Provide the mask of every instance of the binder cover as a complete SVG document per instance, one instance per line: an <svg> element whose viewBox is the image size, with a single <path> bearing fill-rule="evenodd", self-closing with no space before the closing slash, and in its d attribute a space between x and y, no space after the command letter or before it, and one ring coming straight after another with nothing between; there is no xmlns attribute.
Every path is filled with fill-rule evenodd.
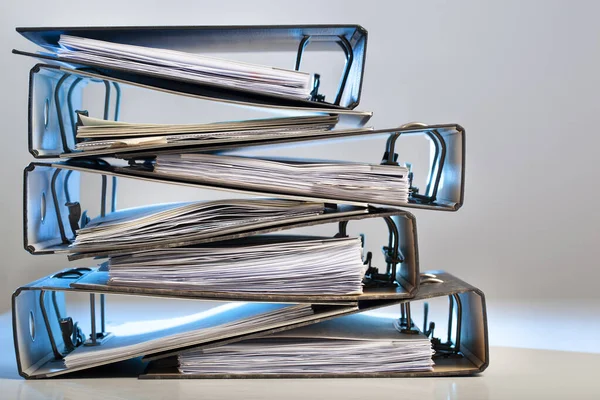
<svg viewBox="0 0 600 400"><path fill-rule="evenodd" d="M109 294L119 294L193 299L232 300L233 296L209 297L202 295L188 295L182 291L153 289L130 290L120 287L110 288L103 286L90 287L86 282L86 277L95 272L85 268L63 270L18 288L12 296L13 328L15 351L20 375L26 378L42 378L66 374L80 368L66 368L61 358L68 343L65 338L71 337L75 321L71 320L65 303L65 292L90 293L90 309L92 320L96 322L96 294L100 292L100 324L92 323L90 336L99 338L97 345L102 346L101 338L109 338L109 332L104 332L105 318L104 295ZM460 319L462 340L460 349L466 356L448 366L445 361L440 363L437 374L449 374L472 373L483 370L487 364L487 328L485 322L485 306L482 292L444 272L437 272L436 283L424 283L423 288L415 299L425 299L438 296L456 294L461 302L463 313ZM398 303L399 299L391 288L374 290L375 295L368 293L344 301L324 299L312 302L317 296L300 302L313 304L314 316L305 320L240 336L231 331L229 337L210 344L216 346L261 336L352 313L386 306ZM235 297L236 301L257 301L271 303L289 302L301 303L291 296L263 297L240 295ZM148 359L160 359L174 355L179 351L195 347L191 344L178 349L156 352L148 351ZM172 372L153 372L146 377L175 377ZM101 364L91 363L87 368L92 368Z"/></svg>
<svg viewBox="0 0 600 400"><path fill-rule="evenodd" d="M169 80L157 80L158 85L150 86L107 77L91 72L44 64L38 64L31 69L29 79L28 130L28 144L30 153L36 158L46 158L90 156L83 152L74 152L75 138L76 110L86 110L89 103L84 101L85 88L89 85L95 84L104 86L104 119L118 119L122 102L121 98L126 94L121 85L142 88L146 90L154 90L164 93L168 102L169 95L183 95L194 98L230 103L237 106L256 107L255 104L240 101L236 102L193 94L182 93L169 88ZM344 126L344 131L357 130L356 133L370 131L370 128L361 128L369 119L373 113L345 109L303 108L273 104L262 104L261 108L271 110L279 116L292 113L296 116L300 111L303 115L326 114L337 115ZM132 149L122 148L105 151L106 156L128 154ZM299 138L287 139L274 139L268 143L281 143L299 141ZM323 138L339 135L329 130L323 134ZM177 147L172 145L162 150ZM111 106L111 99L115 99ZM187 152L191 148L186 146ZM204 146L200 148L211 149Z"/></svg>
<svg viewBox="0 0 600 400"><path fill-rule="evenodd" d="M308 372L301 374L183 374L178 371L176 357L151 356L144 359L152 361L145 372L140 378L145 379L250 378L343 378L394 377L457 376L472 375L483 372L489 364L489 353L487 319L485 297L482 291L444 271L428 271L422 275L421 289L414 298L400 301L401 308L420 300L425 300L437 297L449 297L456 310L455 338L452 343L440 343L432 337L433 346L436 350L434 369L429 372L375 372L332 374L316 374ZM389 305L393 303L365 302L359 311L363 311ZM193 349L205 349L223 346L234 341L226 341L219 343L207 344ZM428 327L424 326L420 328L429 336L427 332ZM452 313L448 316L452 321ZM250 339L252 335L245 338Z"/></svg>
<svg viewBox="0 0 600 400"><path fill-rule="evenodd" d="M85 210L85 204L80 204L80 176L88 174L42 163L33 163L24 171L24 248L32 254L73 253L68 247L75 234L81 216ZM389 261L387 272L396 277L394 270L398 266L397 271L411 271L401 273L408 292L413 290L418 272L418 253L417 234L415 217L407 211L394 209L376 208L364 209L339 206L335 209L316 216L299 218L229 234L218 234L195 240L191 239L183 241L176 238L161 243L161 247L174 247L234 239L302 227L330 223L338 224L338 234L345 236L349 221L381 217L387 226L390 240L389 246L384 250ZM103 178L99 183L102 202L109 211L108 204L115 205L116 190L112 190L113 200L106 197L107 179ZM87 257L104 257L110 254L110 249L100 251L96 250L69 255L72 260ZM156 245L141 245L134 248L138 251L157 247ZM86 179L95 178L88 175Z"/></svg>
<svg viewBox="0 0 600 400"><path fill-rule="evenodd" d="M29 40L50 51L56 47L61 34L114 42L170 49L194 53L208 53L212 51L282 51L297 50L295 62L296 70L300 69L303 54L307 48L311 49L311 43L320 42L337 43L346 59L345 67L340 73L338 93L329 103L305 100L272 94L265 94L243 89L234 89L217 84L199 84L185 79L165 76L149 73L138 73L125 68L107 68L101 64L81 62L72 66L92 68L105 76L152 86L156 83L156 79L168 78L171 82L169 88L176 91L233 101L249 101L259 104L268 104L273 103L290 106L316 107L329 108L334 107L355 108L359 103L366 53L367 31L358 25L258 25L256 26L177 26L113 27L21 27L16 30ZM59 61L54 54L39 54L12 50L16 54L26 55L46 60ZM291 58L290 65L295 61Z"/></svg>
<svg viewBox="0 0 600 400"><path fill-rule="evenodd" d="M396 147L399 137L415 135L424 136L430 140L432 151L432 157L425 188L421 188L422 192L410 194L408 203L391 198L383 204L373 204L374 206L418 208L448 211L456 211L463 205L465 164L465 130L458 124L433 125L411 124L399 128L370 131L365 135L383 135L388 137L386 147L383 152L383 160L374 160L373 164L398 165ZM135 178L158 182L181 184L189 186L255 194L261 196L310 201L323 201L328 203L366 206L367 204L339 198L320 198L307 195L292 194L256 189L249 185L225 183L219 184L202 183L188 178L161 175L153 172L152 156L158 152L130 153L130 166L112 166L105 162L92 162L74 159L64 163L54 163L55 167L115 176ZM226 150L229 146L215 146L205 150ZM265 143L255 143L247 147L259 146ZM180 150L166 151L160 153L181 152Z"/></svg>
<svg viewBox="0 0 600 400"><path fill-rule="evenodd" d="M109 362L94 362L82 367L70 368L63 361L64 355L69 353L69 346L83 352L94 351L85 344L73 344L71 337L78 336L82 341L86 335L74 328L76 322L69 316L65 301L65 292L88 292L69 287L75 277L79 276L81 270L69 269L39 280L16 290L12 298L14 344L19 374L25 378L45 378L116 362L137 358L145 354L119 357ZM345 314L357 309L356 302L339 305L312 305L313 312L311 316L280 323L277 327L266 329L265 333L272 332L295 326L302 326L322 319ZM104 303L101 302L101 323L97 330L95 322L92 324L90 338L95 336L94 346L101 346L115 340L108 332L104 332ZM92 316L96 315L95 295L91 293L90 309ZM236 340L238 334L234 328L227 331L226 336L232 340ZM172 293L167 297L180 297L176 294ZM261 333L262 329L258 328L255 333Z"/></svg>

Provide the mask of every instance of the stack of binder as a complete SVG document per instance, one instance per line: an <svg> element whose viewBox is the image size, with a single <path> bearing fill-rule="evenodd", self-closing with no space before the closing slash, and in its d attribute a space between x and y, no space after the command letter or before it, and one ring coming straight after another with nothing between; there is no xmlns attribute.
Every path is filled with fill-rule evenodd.
<svg viewBox="0 0 600 400"><path fill-rule="evenodd" d="M420 272L416 220L410 209L457 211L464 201L465 130L457 124L411 124L380 130L365 127L372 114L358 110L367 50L367 31L359 25L311 25L307 26L230 26L83 28L17 28L19 33L45 50L37 53L13 52L43 60L29 71L29 150L35 159L24 171L24 246L33 255L64 253L70 262L92 258L99 260L96 268L69 267L17 289L12 298L14 340L19 373L26 378L45 378L83 373L115 372L124 365L141 378L391 377L472 375L483 371L489 363L485 295L478 289L444 271ZM119 121L121 102L125 103L126 88L160 92L166 99L181 96L261 109L272 117L190 124ZM161 324L159 329L127 333L111 332L106 323L110 295L144 296L228 302L207 311ZM311 142L326 146L337 160L336 145L354 138L388 138L380 158L367 163L347 161L244 157L232 151ZM251 195L243 198L159 204L127 209L117 209L117 179L121 177L149 181L167 189L177 185ZM307 48L333 44L345 59L334 96L321 94L322 76L316 71L303 71L302 60ZM295 69L250 64L209 56L213 50L296 53L289 63ZM406 136L425 136L431 143L431 164L415 166L400 161L397 150ZM374 266L369 237L348 235L348 223L359 227L366 219L382 219L384 266ZM72 318L64 296L69 292L89 294L91 326L85 327ZM81 193L82 181L93 180L100 175L101 214L90 215ZM104 113L90 116L86 86L104 87ZM429 302L438 297L448 299L446 326L429 321ZM335 226L336 235L298 235L297 228ZM394 317L366 312L397 304L400 312ZM416 188L414 170L428 170L425 187ZM423 303L423 324L415 318L416 303Z"/></svg>

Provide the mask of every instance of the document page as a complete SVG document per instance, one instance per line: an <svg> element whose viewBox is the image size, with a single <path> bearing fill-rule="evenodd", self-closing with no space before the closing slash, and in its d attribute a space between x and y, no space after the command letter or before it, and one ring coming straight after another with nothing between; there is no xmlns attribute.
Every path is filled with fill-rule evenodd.
<svg viewBox="0 0 600 400"><path fill-rule="evenodd" d="M255 303L231 303L189 317L185 323L162 330L140 333L115 335L98 346L80 346L63 358L66 367L75 369L83 367L89 367L161 352L183 347L200 344L275 328L309 320L315 316L311 305L290 305ZM343 308L339 307L330 313L338 313Z"/></svg>
<svg viewBox="0 0 600 400"><path fill-rule="evenodd" d="M73 36L62 34L58 43L60 47L56 49L59 59L75 62L80 61L98 63L109 68L114 67L125 68L135 72L153 73L162 77L177 77L200 83L219 85L259 92L276 94L308 99L312 89L313 75L308 73L245 63L166 49L130 45Z"/></svg>
<svg viewBox="0 0 600 400"><path fill-rule="evenodd" d="M166 241L198 239L272 225L295 219L313 217L324 213L325 207L323 203L314 203L273 199L232 199L214 201L164 204L121 210L93 219L84 227L76 232L75 239L68 249L77 252L104 249L115 251L153 244L160 244Z"/></svg>
<svg viewBox="0 0 600 400"><path fill-rule="evenodd" d="M279 193L301 195L315 198L334 199L382 204L407 203L409 194L408 169L402 166L363 164L337 161L330 162L299 160L274 160L223 155L201 154L167 154L157 156L154 169L154 173L206 183L263 191L274 194Z"/></svg>
<svg viewBox="0 0 600 400"><path fill-rule="evenodd" d="M331 129L338 121L338 116L322 115L296 117L274 118L222 122L201 124L166 124L136 123L98 119L79 114L78 117L77 138L98 138L152 136L163 136L167 133L172 134L212 133L216 135L239 131L255 131L261 129L284 128L292 128L304 126L310 127L322 125Z"/></svg>
<svg viewBox="0 0 600 400"><path fill-rule="evenodd" d="M295 239L277 235L266 236L264 245L259 239L233 241L233 244L212 244L193 247L142 251L109 257L109 284L122 286L185 290L200 290L210 292L287 294L302 295L339 295L362 294L362 280L367 268L362 259L362 246L360 238L309 238Z"/></svg>
<svg viewBox="0 0 600 400"><path fill-rule="evenodd" d="M431 371L434 363L432 359L433 352L430 340L421 334L415 335L403 334L396 330L393 318L377 317L363 313L345 316L268 336L260 339L249 340L200 351L190 350L178 355L180 373L189 374L296 374L302 375L383 372L404 372Z"/></svg>
<svg viewBox="0 0 600 400"><path fill-rule="evenodd" d="M99 150L121 149L130 151L135 150L179 146L193 146L228 143L240 143L250 141L266 141L278 139L321 136L326 135L338 135L360 131L368 132L370 128L358 129L349 129L332 131L338 120L338 116L316 116L281 118L205 124L146 124L109 121L78 115L77 138L75 149L91 154L102 154Z"/></svg>

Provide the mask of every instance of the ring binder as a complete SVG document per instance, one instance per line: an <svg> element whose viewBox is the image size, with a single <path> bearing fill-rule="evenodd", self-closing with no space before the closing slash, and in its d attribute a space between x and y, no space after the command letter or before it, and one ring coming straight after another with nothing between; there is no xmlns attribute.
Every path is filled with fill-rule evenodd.
<svg viewBox="0 0 600 400"><path fill-rule="evenodd" d="M415 186L410 190L408 203L391 198L381 206L418 208L448 211L455 211L462 207L464 192L465 140L465 131L461 126L454 124L434 125L408 126L392 129L369 131L367 135L387 135L390 139L386 145L387 150L384 154L383 164L398 165L395 150L398 137L403 136L420 135L429 138L432 142L435 150L425 190L422 194ZM153 172L152 155L175 152L181 153L180 149L161 152L154 151L149 153L130 153L129 166L91 165L81 160L70 160L65 163L53 164L57 167L124 177L128 177L160 182L174 183L196 187L248 193L298 200L323 201L330 203L365 206L365 204L338 198L318 198L300 194L284 193L258 189L250 184L212 183L203 183L187 177L167 176ZM202 147L203 151L227 150L229 145ZM266 143L249 143L244 145L250 147L265 145Z"/></svg>
<svg viewBox="0 0 600 400"><path fill-rule="evenodd" d="M102 76L90 69L73 69L43 64L38 64L30 70L29 85L29 114L28 143L30 153L36 158L47 158L89 156L83 152L75 151L75 137L76 111L87 108L83 100L84 87L89 83L100 82L106 86L103 119L109 119L109 105L111 93L110 84L114 89L116 94L113 115L115 121L119 120L122 91L121 85L136 87L163 92L167 95L182 95L199 99L206 99L205 96L184 93L171 89L167 89L169 80L160 80L164 84L152 86ZM361 128L369 119L373 113L342 109L302 108L269 104L259 104L258 106L266 110L279 111L287 113L321 114L325 113L337 115L343 125L354 128L358 131L366 131L370 129ZM278 143L301 140L299 137L285 140L274 138L268 143ZM233 105L257 107L257 105L246 101L237 101ZM113 149L112 152L116 154L126 153L128 149ZM337 136L336 132L325 132L323 136ZM228 102L221 99L209 99L213 101ZM109 149L105 155L112 155ZM343 132L350 131L344 128Z"/></svg>
<svg viewBox="0 0 600 400"><path fill-rule="evenodd" d="M182 78L170 77L170 87L179 87L183 91L217 99L235 100L246 99L258 103L281 103L291 106L353 109L357 106L360 98L366 51L367 31L359 25L293 25L263 26L182 26L160 27L87 27L53 28L17 28L17 32L36 44L51 51L56 48L61 34L108 41L133 43L155 47L172 48L175 43L183 45L186 51L191 52L225 50L231 51L252 49L278 51L297 47L296 66L298 70L308 41L317 41L338 43L347 58L338 89L333 103L325 103L321 97L315 95L311 101L292 98L280 95L260 93L244 89L227 87L216 83L202 84ZM107 77L118 78L137 83L148 83L163 76L148 72L134 72L126 68L107 68L99 63L79 61L76 65L95 68ZM31 53L13 50L13 53L51 61L63 61L54 55Z"/></svg>
<svg viewBox="0 0 600 400"><path fill-rule="evenodd" d="M462 306L461 311L456 314L455 342L441 343L437 339L432 339L432 343L435 350L433 371L427 372L396 372L374 373L370 372L337 374L312 374L308 372L301 374L212 374L208 375L196 374L181 374L176 367L176 360L168 356L153 356L144 358L151 362L144 374L140 375L140 379L172 379L223 378L344 378L454 376L474 375L483 372L489 364L489 351L486 307L484 294L478 289L444 271L428 271L429 275L433 273L438 281L423 284L414 298L400 301L400 305L410 309L410 304L417 301L426 301L433 298L446 296L455 299L457 305ZM388 306L393 303L365 302L359 312L375 309L381 306ZM223 341L225 342L200 346L194 349L207 349L223 346L234 341ZM427 332L425 326L426 322L422 328L423 332ZM244 337L244 340L252 338L257 336ZM452 320L452 309L448 318ZM411 327L415 325L411 319Z"/></svg>
<svg viewBox="0 0 600 400"><path fill-rule="evenodd" d="M83 278L92 272L69 270L43 278L17 289L12 298L13 316L13 325L17 362L20 374L26 378L40 378L63 374L71 371L58 361L63 357L65 343L63 337L71 337L72 332L59 323L68 315L64 297L65 292L78 292L89 293L91 297L100 292L92 289L83 289L73 284L78 281L78 275L83 272ZM433 372L390 374L352 374L357 377L377 376L444 376L467 375L481 372L486 368L489 361L487 338L487 327L484 296L481 291L445 272L434 271L442 282L425 284L414 298L401 300L365 300L359 299L358 303L325 301L320 304L339 304L335 306L316 306L316 315L307 323L316 323L336 316L365 311L398 303L402 304L442 296L452 296L458 299L463 311L457 315L457 337L461 344L453 345L460 357L447 357L441 354L437 357ZM275 332L305 325L306 323L296 323L247 335L231 337L204 345L200 348L217 347L238 341L267 335ZM184 376L173 372L172 368L156 368L151 365L146 374L140 378L189 378L202 376ZM124 289L116 288L111 293L138 295L175 297L182 298L181 294L170 291L146 289L142 292L128 291ZM162 352L146 357L147 361L159 360L171 356L184 349ZM270 297L266 296L258 301L275 302ZM75 333L81 347L81 332ZM49 297L53 305L49 308L46 301ZM29 333L33 331L37 332L34 340ZM267 377L261 376L245 375L239 377ZM308 374L292 377L308 377ZM102 322L102 333L106 333ZM341 375L327 375L332 378ZM33 328L29 327L30 322L34 324ZM108 294L108 290L99 293ZM244 295L237 300L244 300ZM206 297L196 297L200 300Z"/></svg>
<svg viewBox="0 0 600 400"><path fill-rule="evenodd" d="M234 239L275 232L313 225L338 223L337 237L345 237L348 223L352 220L360 220L368 218L382 218L388 229L388 245L383 248L386 263L385 272L381 272L371 264L371 256L368 252L365 262L369 265L366 277L367 286L377 288L391 287L401 296L409 296L417 289L418 259L418 250L415 217L405 210L377 208L357 212L342 207L313 217L280 222L229 234L218 233L207 237L190 238L183 240L176 238L161 241L160 245L152 244L143 244L135 246L128 246L126 250L146 250L161 247L178 247ZM24 248L33 254L69 253L69 260L75 260L87 257L107 257L111 250L89 249L85 251L81 250L69 250L69 245L78 225L78 221L88 219L87 213L79 202L80 172L41 163L32 163L24 172ZM101 175L101 215L106 212L107 194L107 175ZM43 221L40 217L41 200L46 192L52 192L52 207L47 207ZM110 212L116 212L116 180L113 176ZM72 236L66 234L69 225ZM112 248L113 253L119 249Z"/></svg>
<svg viewBox="0 0 600 400"><path fill-rule="evenodd" d="M189 290L161 289L151 287L135 286L110 285L106 264L85 274L79 277L69 286L73 289L97 293L114 294L125 294L155 296L176 296L180 298L198 298L211 299L219 301L262 301L282 303L299 302L310 302L314 304L346 304L353 301L382 301L396 299L412 298L417 291L419 283L418 276L418 270L412 265L407 263L398 269L394 284L389 280L386 285L372 285L366 284L362 294L357 295L311 294L285 294L265 293L211 292L200 289Z"/></svg>
<svg viewBox="0 0 600 400"><path fill-rule="evenodd" d="M241 238L319 224L339 223L338 237L346 236L346 228L350 220L360 220L368 218L382 218L385 222L389 233L388 246L382 248L387 259L385 272L380 273L378 269L371 265L371 254L367 254L365 262L369 265L365 282L368 287L385 289L390 287L397 297L411 296L417 288L419 264L416 226L414 216L404 210L381 209L372 209L362 213L346 213L341 209L326 214L300 220L285 221L274 225L254 228L231 234L222 234L183 241L176 238L164 240L159 244L128 246L126 250L144 250L161 247L175 247ZM49 208L46 212L46 217L42 223L38 216L39 212L34 200L42 197L38 194L47 191L47 177L61 176L60 172L65 170L44 165L32 164L30 170L26 170L25 213L24 229L25 237L24 248L33 254L49 254L57 252L69 252L70 239L63 237L67 211L70 219L78 219L72 215L72 204L79 204L78 172L68 175L66 170L63 184L64 192L58 192L56 196L55 208ZM75 260L87 257L107 257L111 251L94 249L79 253L69 254L69 259ZM101 198L106 199L105 184ZM116 190L112 190L114 206ZM56 185L56 181L51 180L52 184Z"/></svg>
<svg viewBox="0 0 600 400"><path fill-rule="evenodd" d="M62 360L64 356L77 347L91 345L102 347L105 342L110 343L111 332L106 332L104 324L101 325L102 332L95 331L95 312L94 303L90 302L90 311L93 315L91 331L96 333L87 342L83 342L83 334L68 315L65 300L65 292L72 292L90 293L90 298L94 297L96 293L69 287L73 280L72 276L60 278L49 276L17 289L13 295L12 301L13 317L13 330L18 369L20 375L26 378L40 378L59 375L82 368L73 369L65 366ZM325 306L313 305L315 315L304 322L293 322L291 326L304 324L312 321L344 314L356 308L356 302L342 302L337 305ZM166 297L181 297L176 293L171 293ZM122 290L119 294L130 294ZM75 342L71 341L72 336L76 338ZM51 307L46 301L51 300ZM30 334L35 331L35 335Z"/></svg>
<svg viewBox="0 0 600 400"><path fill-rule="evenodd" d="M87 216L84 206L80 204L79 189L82 172L71 170L63 166L40 163L33 163L24 170L24 248L32 254L48 254L56 252L69 252L69 245L77 227L77 222L83 215ZM389 283L392 278L396 276L394 272L397 265L413 264L418 267L416 228L413 214L403 210L380 208L371 208L367 210L344 207L339 208L313 217L283 222L231 234L218 234L193 240L180 241L176 238L162 242L161 246L175 247L237 238L319 224L340 223L339 232L345 235L346 226L350 220L383 217L389 232L389 248L393 257L388 257L385 277L385 281ZM106 257L109 251L88 250L84 253L71 254L69 258L73 260L85 257ZM101 212L106 208L107 198L107 175L101 175ZM41 204L45 193L52 193L52 207L47 207L43 221L40 217ZM111 213L116 210L116 182L114 179L111 194ZM140 250L156 248L155 244L135 247ZM67 237L66 231L70 225L72 233ZM94 164L103 165L101 160ZM414 278L409 283L414 285Z"/></svg>

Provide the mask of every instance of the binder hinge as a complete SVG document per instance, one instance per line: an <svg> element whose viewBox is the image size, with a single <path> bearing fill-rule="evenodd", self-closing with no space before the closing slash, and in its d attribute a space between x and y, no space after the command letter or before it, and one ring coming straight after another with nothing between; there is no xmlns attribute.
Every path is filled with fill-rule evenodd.
<svg viewBox="0 0 600 400"><path fill-rule="evenodd" d="M139 159L131 158L127 160L129 168L143 170L148 170L152 171L154 168L154 160L145 158L141 159Z"/></svg>

